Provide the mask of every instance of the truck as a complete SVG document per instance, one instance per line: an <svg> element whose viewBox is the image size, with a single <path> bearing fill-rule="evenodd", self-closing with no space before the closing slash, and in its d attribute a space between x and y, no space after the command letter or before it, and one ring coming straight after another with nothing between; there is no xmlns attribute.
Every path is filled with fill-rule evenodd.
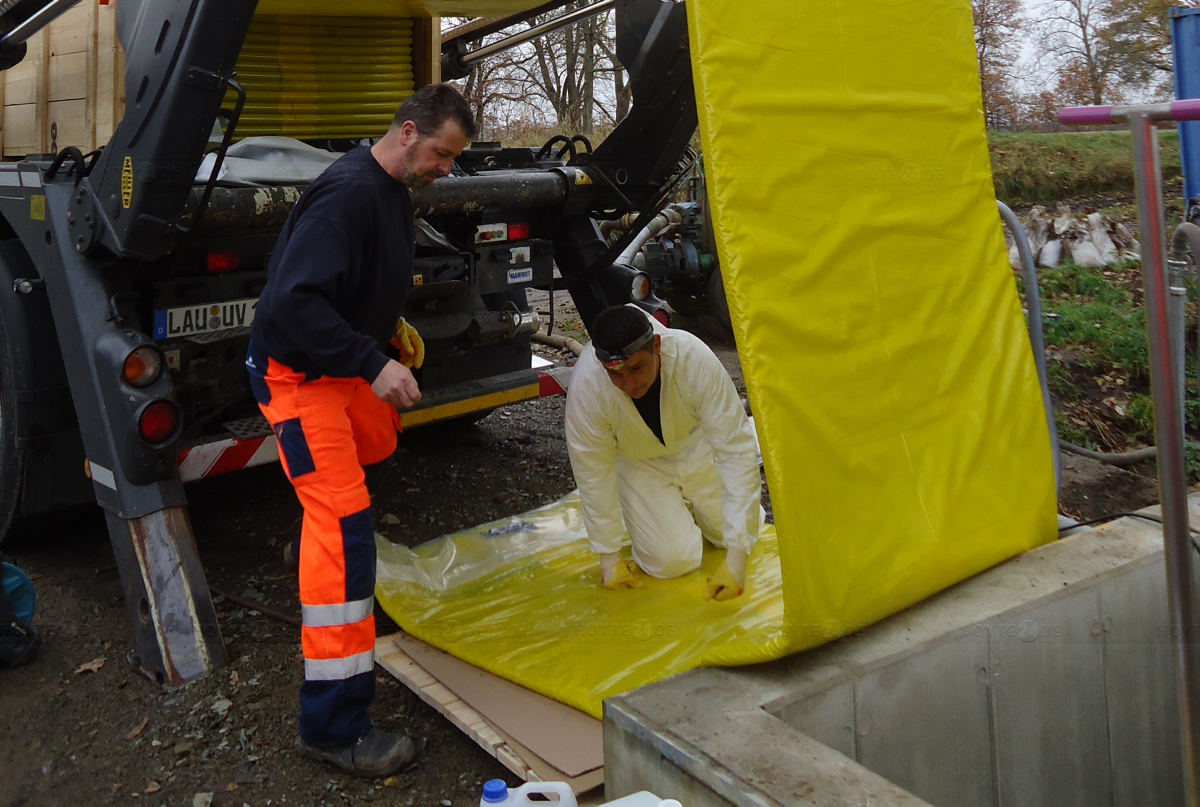
<svg viewBox="0 0 1200 807"><path fill-rule="evenodd" d="M216 182L232 144L247 134L285 133L336 152L383 133L406 91L469 71L478 38L570 3L480 2L455 13L520 10L437 45L436 20L417 10L384 18L359 16L372 0L339 3L345 16L297 19L282 0L118 0L114 30L123 54L123 92L111 97L121 114L110 137L95 148L62 140L71 127L56 127L54 150L0 163L0 537L16 519L94 500L104 512L143 673L166 687L179 687L227 663L227 655L191 528L184 482L276 458L274 437L254 404L243 363L253 312L277 234L304 186L290 183L233 186ZM563 135L536 149L476 143L459 158L456 172L411 195L422 234L403 316L423 335L428 353L418 376L422 404L402 416L406 426L477 414L496 406L561 391L553 375L532 370L530 339L540 326L526 289L568 290L586 324L607 305L635 302L662 320L666 315L647 274L619 257L661 209L695 157L688 147L697 125L683 3L668 0L604 0L568 16L615 9L618 56L629 73L634 102L627 117L594 149L585 138ZM0 1L0 65L19 70L33 36L76 0ZM350 47L321 43L311 48L325 66L290 62L279 55L289 40L331 30ZM626 234L609 243L598 225L621 219ZM364 45L368 32L400 31L392 44ZM401 86L376 87L375 73L400 74ZM281 111L310 103L305 114L292 115L290 131ZM308 101L294 96L308 84L318 89Z"/></svg>

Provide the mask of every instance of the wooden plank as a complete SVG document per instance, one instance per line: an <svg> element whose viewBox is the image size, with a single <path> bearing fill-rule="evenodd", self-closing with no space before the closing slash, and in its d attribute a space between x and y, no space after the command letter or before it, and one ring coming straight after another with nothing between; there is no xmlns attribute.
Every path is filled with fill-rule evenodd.
<svg viewBox="0 0 1200 807"><path fill-rule="evenodd" d="M4 157L23 157L27 154L39 151L37 143L36 124L37 113L35 104L7 105L4 110Z"/></svg>
<svg viewBox="0 0 1200 807"><path fill-rule="evenodd" d="M79 3L57 18L47 26L49 51L53 55L59 55L86 52L88 41L91 35L92 16L91 11L92 3Z"/></svg>
<svg viewBox="0 0 1200 807"><path fill-rule="evenodd" d="M46 117L47 123L47 151L56 153L63 148L69 146L76 146L85 151L90 150L90 130L87 124L87 102L84 98L61 101L54 101L48 104Z"/></svg>
<svg viewBox="0 0 1200 807"><path fill-rule="evenodd" d="M471 735L472 727L483 724L483 718L461 700L457 700L444 706L444 715L465 733Z"/></svg>
<svg viewBox="0 0 1200 807"><path fill-rule="evenodd" d="M38 54L34 54L31 47L30 52L21 63L3 72L5 91L4 105L31 104L35 102L36 85L38 73Z"/></svg>
<svg viewBox="0 0 1200 807"><path fill-rule="evenodd" d="M97 35L96 26L99 3L84 4L89 6L88 17L89 26L85 44L85 80L88 103L85 112L85 125L87 133L87 146L82 150L86 152L95 148L96 144L95 118L97 67Z"/></svg>
<svg viewBox="0 0 1200 807"><path fill-rule="evenodd" d="M35 97L35 131L36 151L44 153L49 147L48 95L49 89L49 56L51 52L49 48L49 25L33 38L40 39L41 47L38 76Z"/></svg>
<svg viewBox="0 0 1200 807"><path fill-rule="evenodd" d="M48 95L49 102L87 98L89 93L88 66L87 61L88 55L85 51L61 55L51 55L49 63L48 78L49 82Z"/></svg>
<svg viewBox="0 0 1200 807"><path fill-rule="evenodd" d="M498 761L515 774L525 780L529 781L530 770L521 757L507 745L502 745L496 748L496 757Z"/></svg>
<svg viewBox="0 0 1200 807"><path fill-rule="evenodd" d="M116 17L115 4L96 5L96 56L94 108L94 141L96 146L106 143L110 140L117 123L123 115L124 95L124 56L117 40L115 22Z"/></svg>
<svg viewBox="0 0 1200 807"><path fill-rule="evenodd" d="M404 635L396 641L403 651L460 698L466 701L507 736L511 736L566 776L577 776L603 765L602 722L582 712L473 666L441 650Z"/></svg>
<svg viewBox="0 0 1200 807"><path fill-rule="evenodd" d="M402 633L394 636L378 637L376 644L376 661L459 728L509 770L526 781L566 781L577 794L593 790L603 784L604 771L602 766L571 777L558 769L490 722L485 715L440 682L429 671L417 664L399 643L402 637L406 648L416 641ZM415 684L416 679L423 682L419 685Z"/></svg>
<svg viewBox="0 0 1200 807"><path fill-rule="evenodd" d="M526 781L560 781L568 783L576 794L581 793L603 784L604 770L602 766L574 776L568 775L510 736L497 726L496 731L505 741L505 746L518 755L529 768L529 773L526 777Z"/></svg>
<svg viewBox="0 0 1200 807"><path fill-rule="evenodd" d="M440 683L436 683L422 688L423 695L433 699L433 702L443 708L439 709L445 714L445 708L449 705L460 701L457 695Z"/></svg>
<svg viewBox="0 0 1200 807"><path fill-rule="evenodd" d="M413 661L395 645L391 637L380 637L377 641L375 650L376 660L403 683L414 690L437 683L436 679Z"/></svg>

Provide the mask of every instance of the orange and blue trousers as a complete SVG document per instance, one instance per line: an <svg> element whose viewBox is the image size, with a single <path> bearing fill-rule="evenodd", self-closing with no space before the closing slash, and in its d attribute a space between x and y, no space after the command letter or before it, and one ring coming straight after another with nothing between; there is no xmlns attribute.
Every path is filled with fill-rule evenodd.
<svg viewBox="0 0 1200 807"><path fill-rule="evenodd" d="M375 680L373 650L375 642L374 597L376 555L373 524L364 468L388 461L395 451L400 422L396 409L378 398L363 379L322 376L313 379L257 352L252 344L246 364L256 398L277 439L281 463L303 508L299 558L299 592L302 611L302 645L306 675L300 691L299 734L305 745L329 748L342 747L365 735L372 725L367 713L374 696Z"/></svg>

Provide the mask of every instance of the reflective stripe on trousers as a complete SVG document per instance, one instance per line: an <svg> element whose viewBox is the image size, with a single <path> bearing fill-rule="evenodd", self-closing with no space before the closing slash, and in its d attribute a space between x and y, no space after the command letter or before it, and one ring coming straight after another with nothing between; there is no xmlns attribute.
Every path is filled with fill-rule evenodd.
<svg viewBox="0 0 1200 807"><path fill-rule="evenodd" d="M394 453L399 422L397 410L378 399L362 379L320 377L311 381L274 360L256 360L256 368L267 366L260 379L250 370L259 405L278 438L281 463L304 510L301 533L299 583L302 612L302 641L306 679L300 690L300 736L307 745L337 747L354 742L372 727L366 711L374 697L373 651L375 640L374 607L375 561L374 530L362 466L382 462Z"/></svg>

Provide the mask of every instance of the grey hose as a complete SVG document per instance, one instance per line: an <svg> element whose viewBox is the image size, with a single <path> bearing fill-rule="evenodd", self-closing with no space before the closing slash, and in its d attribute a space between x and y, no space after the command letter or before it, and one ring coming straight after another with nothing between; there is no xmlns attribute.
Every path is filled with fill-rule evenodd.
<svg viewBox="0 0 1200 807"><path fill-rule="evenodd" d="M1171 250L1172 256L1185 254L1190 251L1193 267L1200 263L1200 227L1190 222L1185 222L1177 226L1173 233L1171 243ZM1200 340L1198 340L1197 349L1198 368L1200 366ZM1181 383L1181 389L1187 385Z"/></svg>
<svg viewBox="0 0 1200 807"><path fill-rule="evenodd" d="M1051 445L1056 492L1061 484L1061 457L1053 406L1050 396L1047 378L1044 340L1042 328L1042 316L1036 268L1033 255L1023 227L1018 218L1008 206L998 200L1000 215L1012 234L1018 250L1025 287L1027 308L1027 327L1036 368Z"/></svg>
<svg viewBox="0 0 1200 807"><path fill-rule="evenodd" d="M546 334L539 331L531 335L531 340L538 343L554 347L560 349L569 349L577 358L581 355L584 345L572 338L558 334Z"/></svg>
<svg viewBox="0 0 1200 807"><path fill-rule="evenodd" d="M1157 455L1157 448L1153 446L1128 452L1113 454L1108 454L1097 452L1060 440L1059 445L1060 449L1082 456L1108 464L1120 467L1126 466L1154 459Z"/></svg>
<svg viewBox="0 0 1200 807"><path fill-rule="evenodd" d="M647 223L620 255L616 262L621 263L632 264L635 257L649 240L670 226L682 223L684 219L683 215L674 205L670 205L658 213L651 221Z"/></svg>

